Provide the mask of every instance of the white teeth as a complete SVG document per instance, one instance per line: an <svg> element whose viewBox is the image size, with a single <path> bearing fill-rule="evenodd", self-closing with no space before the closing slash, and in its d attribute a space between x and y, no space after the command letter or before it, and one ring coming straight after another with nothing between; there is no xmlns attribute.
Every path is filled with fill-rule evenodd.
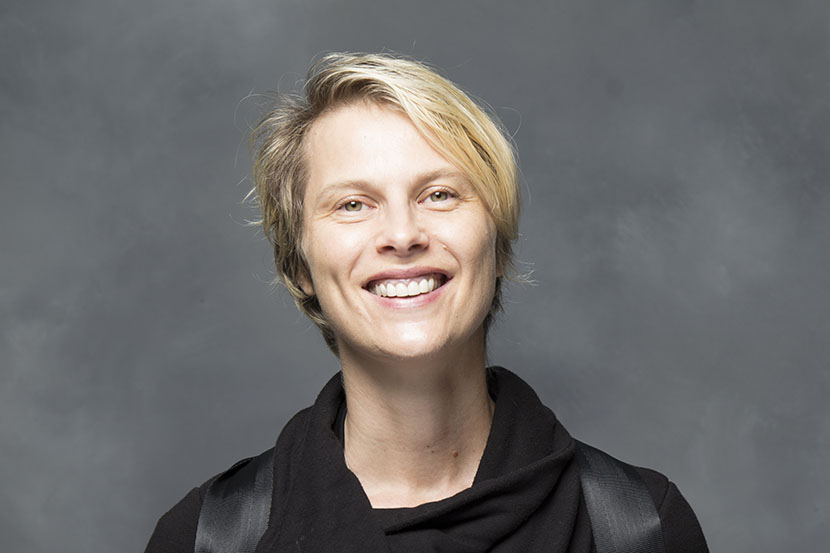
<svg viewBox="0 0 830 553"><path fill-rule="evenodd" d="M383 297L411 297L432 292L441 283L436 280L434 275L418 280L405 279L392 281L380 282L372 286L369 290L376 295Z"/></svg>

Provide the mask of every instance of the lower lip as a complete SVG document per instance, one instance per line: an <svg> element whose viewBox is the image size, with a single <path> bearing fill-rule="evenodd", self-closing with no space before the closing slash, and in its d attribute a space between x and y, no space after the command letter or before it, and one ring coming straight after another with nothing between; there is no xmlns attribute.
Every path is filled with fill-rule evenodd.
<svg viewBox="0 0 830 553"><path fill-rule="evenodd" d="M382 297L366 290L375 300L380 302L384 306L396 309L408 309L421 307L429 304L437 300L449 283L449 280L443 284L443 285L428 293L415 296L403 297Z"/></svg>

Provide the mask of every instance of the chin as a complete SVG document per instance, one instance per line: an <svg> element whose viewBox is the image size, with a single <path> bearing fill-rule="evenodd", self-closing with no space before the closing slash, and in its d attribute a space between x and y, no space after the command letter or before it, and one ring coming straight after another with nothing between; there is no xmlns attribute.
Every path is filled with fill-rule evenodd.
<svg viewBox="0 0 830 553"><path fill-rule="evenodd" d="M398 337L397 341L387 342L378 346L377 353L384 358L401 362L422 360L439 359L443 356L453 357L461 351L471 352L477 350L478 342L474 337L463 338L459 336L439 336L427 334L421 334L404 337Z"/></svg>
<svg viewBox="0 0 830 553"><path fill-rule="evenodd" d="M446 321L438 321L431 319L427 321L413 321L393 323L382 326L382 332L352 332L340 334L340 351L350 351L349 357L356 359L362 358L400 362L434 359L444 356L455 357L460 351L474 352L483 346L483 329L479 323L476 330L458 333L459 328L449 329ZM457 327L467 328L467 325L456 323ZM476 328L471 323L470 328Z"/></svg>
<svg viewBox="0 0 830 553"><path fill-rule="evenodd" d="M403 360L430 357L440 354L443 350L447 349L448 344L443 340L439 340L432 336L425 335L422 333L416 334L415 333L408 335L399 335L390 341L378 346L378 352L386 357Z"/></svg>
<svg viewBox="0 0 830 553"><path fill-rule="evenodd" d="M366 355L372 357L389 360L402 361L432 358L452 349L451 343L444 337L414 329L407 329L406 331L390 332L375 336L371 343L350 341L351 343L341 341L341 352L345 347L358 357Z"/></svg>

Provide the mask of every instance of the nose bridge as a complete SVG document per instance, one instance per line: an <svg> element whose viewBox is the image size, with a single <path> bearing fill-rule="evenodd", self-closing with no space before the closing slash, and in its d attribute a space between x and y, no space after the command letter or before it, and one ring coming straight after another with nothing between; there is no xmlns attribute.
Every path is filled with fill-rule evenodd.
<svg viewBox="0 0 830 553"><path fill-rule="evenodd" d="M416 207L411 201L399 201L387 204L381 219L381 228L378 235L378 250L392 250L399 254L406 254L415 249L426 247L427 238L418 215Z"/></svg>

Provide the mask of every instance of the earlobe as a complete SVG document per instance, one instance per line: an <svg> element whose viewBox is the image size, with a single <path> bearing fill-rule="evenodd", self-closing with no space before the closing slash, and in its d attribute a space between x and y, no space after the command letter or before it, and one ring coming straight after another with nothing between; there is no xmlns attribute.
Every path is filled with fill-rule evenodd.
<svg viewBox="0 0 830 553"><path fill-rule="evenodd" d="M499 255L497 251L496 255L495 268L495 275L497 279L505 277L505 265L504 256Z"/></svg>
<svg viewBox="0 0 830 553"><path fill-rule="evenodd" d="M299 263L297 269L296 280L303 292L308 296L314 296L315 292L310 273L304 252L304 248L302 247L303 241L301 240Z"/></svg>
<svg viewBox="0 0 830 553"><path fill-rule="evenodd" d="M301 288L304 293L308 296L314 296L315 294L313 285L310 278L308 277L306 272L302 272L298 277L297 281Z"/></svg>

